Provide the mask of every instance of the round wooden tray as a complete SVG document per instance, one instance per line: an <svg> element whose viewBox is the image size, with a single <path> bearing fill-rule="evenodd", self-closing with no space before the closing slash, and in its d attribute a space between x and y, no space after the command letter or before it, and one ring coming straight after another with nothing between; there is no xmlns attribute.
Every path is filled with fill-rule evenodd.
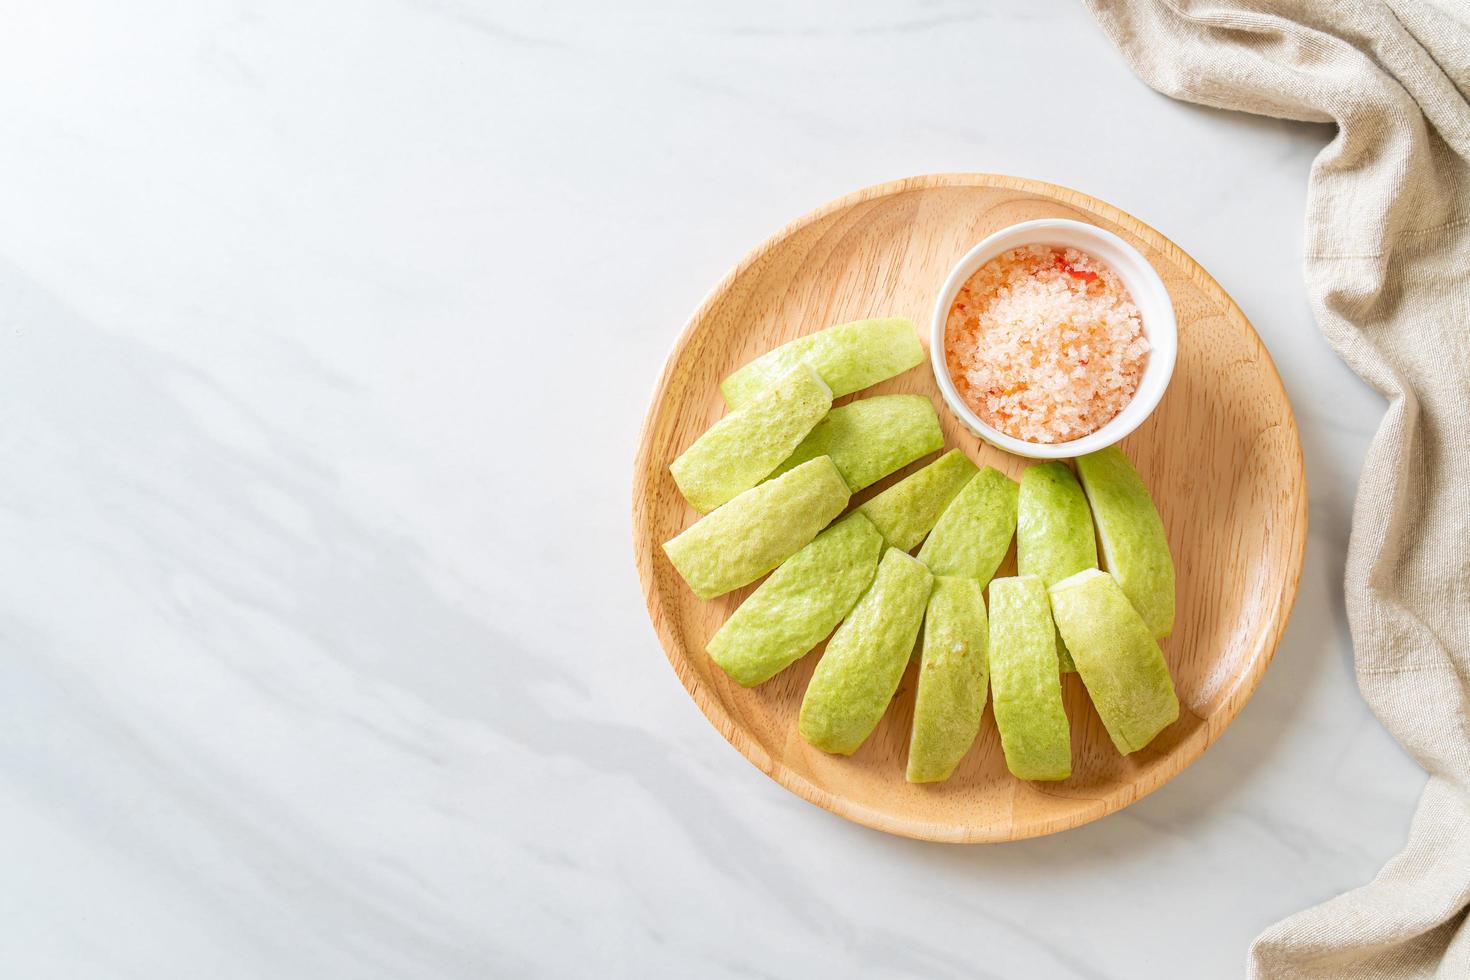
<svg viewBox="0 0 1470 980"><path fill-rule="evenodd" d="M647 415L635 464L633 517L636 560L653 625L680 680L716 728L751 762L801 797L858 823L891 833L944 842L993 842L1047 834L1087 823L1130 804L1176 775L1220 735L1252 694L1275 649L1296 594L1307 530L1307 492L1297 427L1276 368L1244 314L1204 270L1163 235L1118 209L1076 191L1026 179L983 174L942 174L896 181L856 192L797 220L750 253L701 305L671 352ZM1064 678L1064 698L1072 730L1073 776L1059 783L1025 783L1007 773L989 707L974 747L949 782L915 787L903 778L915 689L912 665L879 729L852 758L831 757L807 745L796 732L797 710L821 648L757 689L745 690L725 676L703 651L709 637L755 586L707 602L695 598L659 548L696 518L673 484L666 465L725 411L717 383L738 366L774 346L828 325L871 316L911 316L926 344L932 305L950 267L978 240L1014 222L1059 216L1089 222L1121 235L1151 260L1170 290L1179 321L1179 357L1170 388L1154 415L1122 445L1155 495L1178 567L1178 610L1174 634L1162 644L1182 703L1181 717L1146 749L1125 758L1114 750L1075 673ZM927 363L859 395L915 391L933 398L949 446L1017 478L1027 462L978 442L945 409ZM915 469L928 458L856 496L858 503ZM999 574L1014 574L1013 554Z"/></svg>

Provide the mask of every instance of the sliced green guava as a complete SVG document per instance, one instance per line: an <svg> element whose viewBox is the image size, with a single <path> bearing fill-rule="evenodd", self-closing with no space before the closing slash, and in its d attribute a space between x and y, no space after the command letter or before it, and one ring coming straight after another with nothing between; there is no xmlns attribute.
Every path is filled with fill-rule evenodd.
<svg viewBox="0 0 1470 980"><path fill-rule="evenodd" d="M1037 575L1047 587L1075 573L1098 565L1095 533L1086 496L1069 468L1063 462L1047 462L1027 467L1020 482L1017 535L1017 567L1019 575ZM1058 635L1058 655L1063 673L1076 671L1069 651Z"/></svg>
<svg viewBox="0 0 1470 980"><path fill-rule="evenodd" d="M728 406L734 408L753 398L802 361L810 362L830 387L835 398L860 390L901 373L923 362L925 355L912 322L905 318L881 318L855 321L834 326L797 338L752 360L726 378L720 386Z"/></svg>
<svg viewBox="0 0 1470 980"><path fill-rule="evenodd" d="M1018 488L1016 482L988 465L967 482L942 513L916 556L936 575L961 576L977 580L983 586L991 579L1006 555L1017 524Z"/></svg>
<svg viewBox="0 0 1470 980"><path fill-rule="evenodd" d="M803 548L844 509L850 495L843 477L828 457L820 457L746 491L709 514L663 545L666 554L696 595L708 600L754 581Z"/></svg>
<svg viewBox="0 0 1470 980"><path fill-rule="evenodd" d="M936 576L926 611L914 715L906 777L912 783L943 781L949 778L972 745L979 730L987 694L988 671L988 626L981 583L973 578Z"/></svg>
<svg viewBox="0 0 1470 980"><path fill-rule="evenodd" d="M1115 446L1076 458L1078 474L1092 510L1102 548L1103 562L1156 638L1161 639L1171 634L1175 615L1175 571L1163 523L1146 486L1125 454Z"/></svg>
<svg viewBox="0 0 1470 980"><path fill-rule="evenodd" d="M875 396L856 400L833 409L806 437L775 471L776 475L819 455L829 455L855 493L927 454L942 449L943 439L936 412L930 399L921 395L900 394Z"/></svg>
<svg viewBox="0 0 1470 980"><path fill-rule="evenodd" d="M794 451L831 410L832 392L810 365L799 364L770 387L718 420L670 465L670 471L683 496L701 513L709 512L765 479ZM825 454L813 453L809 459Z"/></svg>
<svg viewBox="0 0 1470 980"><path fill-rule="evenodd" d="M910 551L928 534L949 504L979 470L960 450L954 449L864 503L858 509L874 523L889 545L903 551Z"/></svg>
<svg viewBox="0 0 1470 980"><path fill-rule="evenodd" d="M993 710L1008 768L1016 777L1029 780L1061 780L1071 775L1070 731L1062 699L1055 641L1056 631L1049 611L1047 592L1039 577L1032 575L992 579L989 588L989 660Z"/></svg>
<svg viewBox="0 0 1470 980"><path fill-rule="evenodd" d="M1148 626L1113 577L1107 572L1088 568L1050 587L1050 603L1058 627L1071 650L1080 676L1103 723L1119 752L1126 754L1142 749L1163 729L1178 719L1179 703L1171 677L1161 651Z"/></svg>
<svg viewBox="0 0 1470 980"><path fill-rule="evenodd" d="M799 732L807 742L828 753L848 755L857 750L877 726L895 693L912 653L934 579L924 565L902 551L890 547L884 554L872 584L829 641L808 686L799 714Z"/></svg>
<svg viewBox="0 0 1470 980"><path fill-rule="evenodd" d="M737 609L709 641L706 650L714 661L737 682L747 687L763 683L805 655L827 636L850 611L872 582L884 545L882 537L863 515L854 512L838 521L778 567Z"/></svg>

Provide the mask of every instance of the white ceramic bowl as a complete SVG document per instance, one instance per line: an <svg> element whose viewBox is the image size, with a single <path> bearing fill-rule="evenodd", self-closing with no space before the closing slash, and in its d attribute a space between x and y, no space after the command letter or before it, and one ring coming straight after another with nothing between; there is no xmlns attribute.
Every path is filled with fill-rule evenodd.
<svg viewBox="0 0 1470 980"><path fill-rule="evenodd" d="M1171 299L1158 273L1139 252L1116 235L1086 223L1062 219L1040 219L1013 225L989 236L969 251L953 269L940 292L934 311L931 330L931 364L947 406L974 435L1001 449L1028 458L1046 459L1069 458L1096 451L1121 440L1141 424L1159 403L1172 375L1177 353L1177 327ZM1052 444L1032 443L1004 434L984 423L959 395L948 370L945 355L945 329L949 310L960 287L985 263L1011 249L1030 244L1074 247L1087 252L1111 267L1123 281L1139 310L1143 329L1151 348L1139 387L1126 407L1103 427L1077 440Z"/></svg>

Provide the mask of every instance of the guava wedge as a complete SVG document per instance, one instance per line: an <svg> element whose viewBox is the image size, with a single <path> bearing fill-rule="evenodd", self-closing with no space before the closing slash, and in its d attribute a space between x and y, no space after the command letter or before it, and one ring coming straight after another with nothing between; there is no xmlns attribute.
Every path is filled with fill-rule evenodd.
<svg viewBox="0 0 1470 980"><path fill-rule="evenodd" d="M843 510L851 494L839 471L828 457L820 457L746 491L709 514L663 545L668 557L695 594L704 599L713 598L756 580L804 547Z"/></svg>
<svg viewBox="0 0 1470 980"><path fill-rule="evenodd" d="M1056 631L1050 614L1046 589L1038 576L1032 575L992 579L989 586L989 664L993 709L1008 769L1020 779L1044 781L1064 779L1071 775L1070 731L1062 699L1055 641Z"/></svg>
<svg viewBox="0 0 1470 980"><path fill-rule="evenodd" d="M1146 486L1125 454L1115 446L1076 458L1077 470L1095 519L1106 570L1113 576L1155 637L1161 639L1171 634L1175 615L1175 571L1163 523Z"/></svg>
<svg viewBox="0 0 1470 980"><path fill-rule="evenodd" d="M947 781L972 745L979 730L987 694L988 672L988 625L981 583L973 578L936 576L925 614L922 649L906 777L912 783Z"/></svg>
<svg viewBox="0 0 1470 980"><path fill-rule="evenodd" d="M721 390L728 405L733 408L747 402L803 361L810 363L832 390L834 398L860 390L901 373L921 363L925 355L912 322L905 318L882 318L855 321L834 326L798 338L774 349L749 362L727 377L721 384Z"/></svg>
<svg viewBox="0 0 1470 980"><path fill-rule="evenodd" d="M983 587L992 578L1006 555L1017 525L1018 487L1015 481L987 465L966 483L945 509L924 542L917 556L936 575L961 576L977 580Z"/></svg>
<svg viewBox="0 0 1470 980"><path fill-rule="evenodd" d="M811 679L800 710L798 728L802 737L815 747L832 754L849 755L856 751L874 730L894 696L913 649L931 591L933 576L920 562L894 547L884 553L872 584L829 641Z"/></svg>
<svg viewBox="0 0 1470 980"><path fill-rule="evenodd" d="M832 405L832 392L811 366L802 362L771 386L720 419L697 439L670 465L671 474L685 499L701 513L707 513L765 479L786 459L827 415ZM825 454L813 453L810 459Z"/></svg>
<svg viewBox="0 0 1470 980"><path fill-rule="evenodd" d="M1071 650L1079 674L1104 725L1118 750L1125 755L1145 747L1160 731L1178 719L1179 704L1169 670L1152 632L1111 574L1093 568L1078 573L1052 586L1048 592L1056 623Z"/></svg>
<svg viewBox="0 0 1470 980"><path fill-rule="evenodd" d="M777 568L726 621L707 644L707 653L725 672L744 687L756 686L781 672L825 639L860 599L873 580L884 545L882 536L862 514L854 513L839 520Z"/></svg>
<svg viewBox="0 0 1470 980"><path fill-rule="evenodd" d="M918 545L930 531L953 499L979 471L962 451L954 449L867 501L857 509L872 521L890 546L906 552Z"/></svg>
<svg viewBox="0 0 1470 980"><path fill-rule="evenodd" d="M1017 569L1019 575L1037 575L1047 588L1077 572L1098 566L1095 533L1087 499L1071 470L1063 462L1047 462L1026 467L1020 482L1017 535ZM1058 635L1058 655L1063 673L1076 671L1069 651Z"/></svg>
<svg viewBox="0 0 1470 980"><path fill-rule="evenodd" d="M943 439L936 412L930 399L921 395L900 394L875 396L856 400L831 410L775 471L774 476L817 456L830 455L854 493L943 446Z"/></svg>

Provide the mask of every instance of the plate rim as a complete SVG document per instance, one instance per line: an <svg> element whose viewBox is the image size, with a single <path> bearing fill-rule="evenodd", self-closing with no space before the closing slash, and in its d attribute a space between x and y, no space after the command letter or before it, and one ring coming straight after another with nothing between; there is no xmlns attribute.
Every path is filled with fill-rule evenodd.
<svg viewBox="0 0 1470 980"><path fill-rule="evenodd" d="M1088 824L1116 812L1154 792L1196 761L1223 733L1255 693L1278 648L1298 595L1308 533L1308 490L1303 449L1293 407L1273 358L1246 314L1211 274L1166 235L1122 209L1076 189L1030 178L983 172L943 172L885 181L847 193L793 219L748 251L704 296L669 349L640 426L633 467L632 524L635 563L650 621L666 659L688 694L720 735L756 768L807 802L870 829L912 839L940 843L1000 843L1049 835ZM1193 736L1178 745L1165 762L1139 780L1120 785L1114 791L1067 816L1020 825L1011 820L1009 833L976 832L882 813L816 785L776 759L736 724L720 700L708 693L686 663L688 654L671 649L677 645L663 620L654 566L657 548L650 546L648 506L653 427L676 366L701 321L735 281L790 236L838 211L897 194L948 187L989 187L1037 194L1087 209L1122 227L1185 268L1196 285L1216 299L1246 327L1287 408L1283 425L1291 432L1297 505L1288 566L1280 592L1274 598L1270 628L1259 633L1245 675L1221 707L1207 718Z"/></svg>

